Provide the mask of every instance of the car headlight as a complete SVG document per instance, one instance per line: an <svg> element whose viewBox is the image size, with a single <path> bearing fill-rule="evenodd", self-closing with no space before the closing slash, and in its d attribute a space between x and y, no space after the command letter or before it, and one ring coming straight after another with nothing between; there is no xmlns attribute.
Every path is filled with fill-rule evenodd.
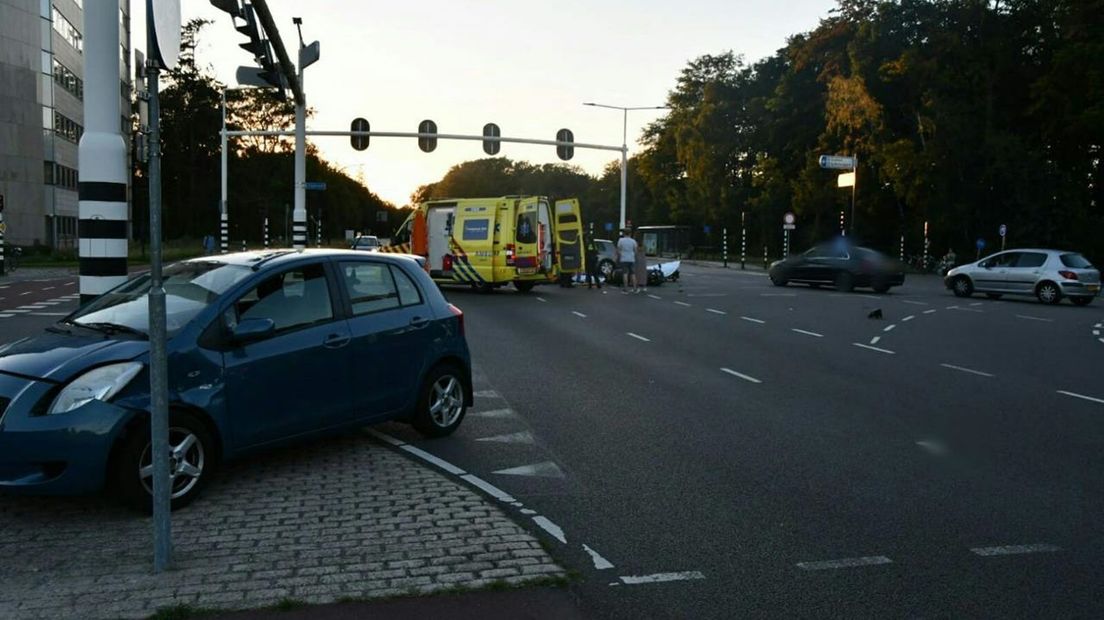
<svg viewBox="0 0 1104 620"><path fill-rule="evenodd" d="M73 410L93 400L107 401L124 388L142 369L143 365L137 362L124 362L98 367L88 371L69 383L57 396L48 410L48 414L59 414Z"/></svg>

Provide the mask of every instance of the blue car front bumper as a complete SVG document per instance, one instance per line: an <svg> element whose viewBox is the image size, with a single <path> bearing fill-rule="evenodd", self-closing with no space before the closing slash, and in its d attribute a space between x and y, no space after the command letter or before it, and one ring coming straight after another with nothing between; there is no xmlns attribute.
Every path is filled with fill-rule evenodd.
<svg viewBox="0 0 1104 620"><path fill-rule="evenodd" d="M52 395L53 384L0 374L0 397L10 399L6 408L0 415L0 491L40 494L76 494L96 492L104 487L106 469L112 446L134 412L108 403L93 401L65 414L45 415L43 402Z"/></svg>

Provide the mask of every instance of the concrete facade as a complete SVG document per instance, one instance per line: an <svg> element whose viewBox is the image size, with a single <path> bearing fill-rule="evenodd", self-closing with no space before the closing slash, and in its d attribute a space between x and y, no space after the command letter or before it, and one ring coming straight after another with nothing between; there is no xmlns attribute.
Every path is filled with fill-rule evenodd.
<svg viewBox="0 0 1104 620"><path fill-rule="evenodd" d="M78 144L84 125L83 76L83 0L0 0L0 192L5 199L6 244L25 246L41 245L75 250L77 242L77 220ZM130 0L118 0L120 31L120 92L123 114L129 114L131 85ZM130 119L124 116L119 119L127 137L130 132Z"/></svg>

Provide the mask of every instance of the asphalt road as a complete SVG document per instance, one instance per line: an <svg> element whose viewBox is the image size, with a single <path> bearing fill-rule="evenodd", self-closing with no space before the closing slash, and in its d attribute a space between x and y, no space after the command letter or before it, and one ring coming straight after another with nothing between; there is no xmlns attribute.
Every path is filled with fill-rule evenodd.
<svg viewBox="0 0 1104 620"><path fill-rule="evenodd" d="M457 289L446 293L464 312L478 383L477 404L455 436L427 442L398 423L378 427L512 496L503 506L545 539L557 557L582 575L575 590L581 610L594 617L1101 617L1104 608L1104 386L1099 373L1104 355L1104 305L1047 307L1032 300L957 299L934 278L913 278L887 296L798 287L775 288L759 273L684 265L682 281L630 296L611 289L541 287L526 296L507 289L488 296ZM35 332L75 307L75 277L0 282L0 342ZM872 309L882 309L884 321L866 318Z"/></svg>
<svg viewBox="0 0 1104 620"><path fill-rule="evenodd" d="M1104 305L1045 307L1032 300L957 299L935 277L914 277L887 296L795 286L775 288L762 274L684 265L682 283L650 288L649 295L544 286L525 296L506 289L490 296L454 289L447 296L465 311L469 341L480 377L490 386L455 437L426 442L395 423L381 429L493 484L549 523L530 523L569 566L581 572L580 605L595 617L1100 617L1104 609L1104 382L1100 381ZM873 309L882 309L884 321L866 318Z"/></svg>

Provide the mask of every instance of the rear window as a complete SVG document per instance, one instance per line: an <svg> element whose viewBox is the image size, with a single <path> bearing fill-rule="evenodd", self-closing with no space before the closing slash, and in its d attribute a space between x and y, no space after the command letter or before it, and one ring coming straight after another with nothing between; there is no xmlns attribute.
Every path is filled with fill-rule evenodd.
<svg viewBox="0 0 1104 620"><path fill-rule="evenodd" d="M1092 268L1092 264L1080 254L1072 253L1060 255L1060 259L1063 265L1070 268L1079 269L1087 269Z"/></svg>

